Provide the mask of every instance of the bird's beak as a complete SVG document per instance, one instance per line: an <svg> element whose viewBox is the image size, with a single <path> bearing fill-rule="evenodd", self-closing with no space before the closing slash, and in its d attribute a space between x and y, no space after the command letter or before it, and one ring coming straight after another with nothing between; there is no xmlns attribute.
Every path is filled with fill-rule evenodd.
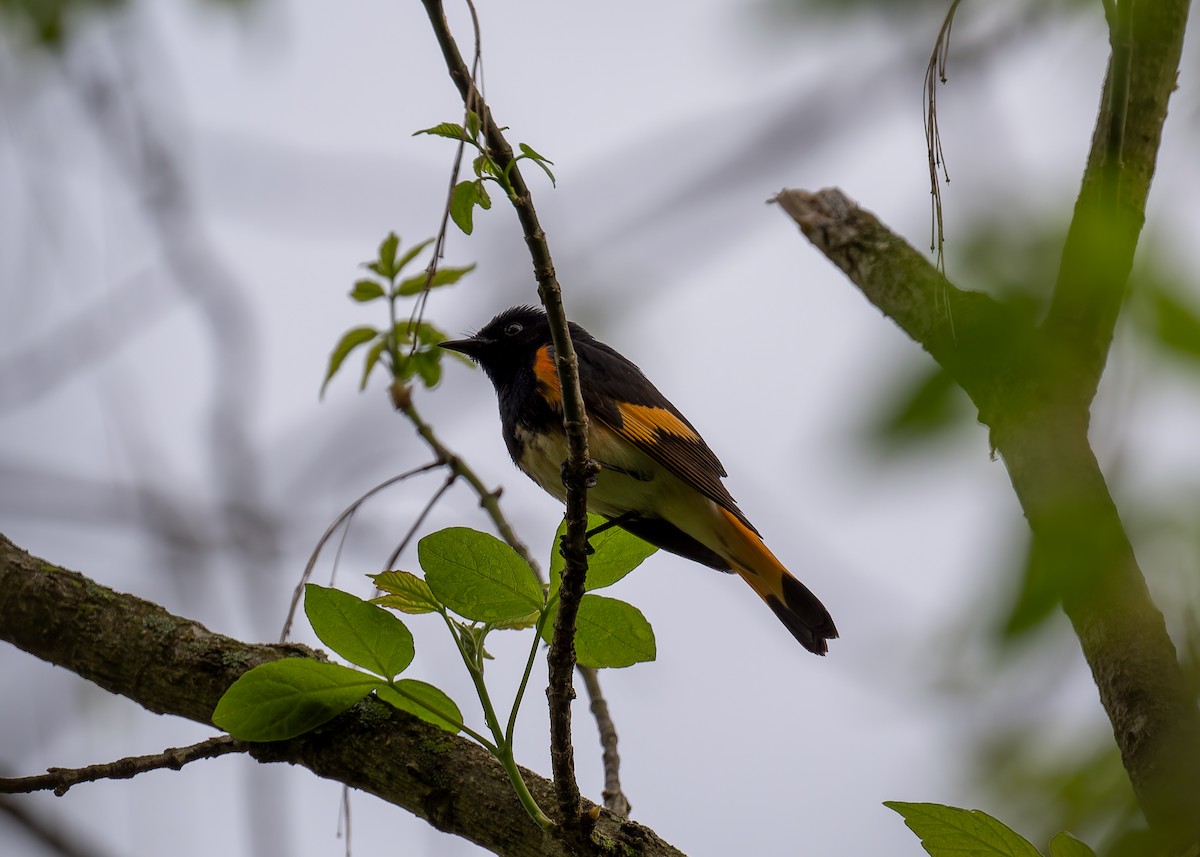
<svg viewBox="0 0 1200 857"><path fill-rule="evenodd" d="M458 352L463 354L474 360L478 360L482 353L490 343L486 340L481 339L477 337L472 337L467 339L446 341L439 343L439 347Z"/></svg>

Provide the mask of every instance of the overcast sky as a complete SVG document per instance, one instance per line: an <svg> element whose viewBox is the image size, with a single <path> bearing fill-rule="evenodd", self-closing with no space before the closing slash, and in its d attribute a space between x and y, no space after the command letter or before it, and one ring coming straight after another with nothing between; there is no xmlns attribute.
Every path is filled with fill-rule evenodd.
<svg viewBox="0 0 1200 857"><path fill-rule="evenodd" d="M617 3L480 3L486 94L500 123L553 161L558 188L526 169L572 317L635 361L700 430L729 471L728 487L776 554L827 604L842 634L824 660L806 654L739 580L660 554L612 591L642 608L656 630L659 660L602 676L621 741L622 779L636 818L689 855L922 854L920 845L882 800L937 801L997 811L968 775L973 740L1033 705L1051 742L1104 733L1108 726L1064 619L1052 620L1020 681L991 682L985 628L1011 599L1025 526L1002 463L990 460L986 431L973 424L901 457L886 456L865 441L873 414L929 359L862 298L767 199L781 188L839 186L921 249L929 245L929 194L920 86L942 9L844 21L733 0ZM329 349L346 328L378 320L344 294L389 229L410 245L436 232L454 153L449 141L411 133L462 115L419 2L299 3L270 0L240 16L190 4L140 4L117 23L94 29L55 66L0 41L0 279L0 457L9 476L0 491L1 529L22 547L236 637L273 640L307 556L333 516L371 486L430 457L376 385L359 395L355 360L317 401ZM945 188L950 278L974 288L961 243L972 218L1066 223L1088 147L1108 51L1100 7L1068 19L963 6L940 108L952 183ZM340 787L304 772L227 757L171 772L22 799L103 855L337 855ZM0 649L9 692L0 702L0 763L17 774L94 763L199 741L213 730L149 713L12 649ZM1124 475L1125 499L1194 492L1200 470L1194 378L1167 368L1153 385L1121 332L1097 410L1096 446L1104 464ZM483 375L451 362L439 389L416 400L447 443L496 486L519 533L544 558L561 509L513 468L501 441L493 392ZM479 264L471 277L431 298L426 317L455 335L478 327L507 305L537 301L529 262L513 213L497 198L470 238L451 232L446 264ZM1195 128L1200 110L1192 61L1174 98L1147 227L1169 268L1199 269ZM78 94L92 78L114 80L180 170L167 202L129 191L144 162L110 151ZM435 475L384 494L356 522L336 582L360 594L440 480ZM479 850L373 798L355 794L351 802L355 854L468 855ZM470 686L436 623L415 618L416 676L437 682L472 713ZM518 761L549 774L541 661L518 733ZM598 799L602 783L594 726L582 704L574 719L582 790ZM454 488L424 526L489 526L465 487ZM527 641L495 640L494 681L513 687ZM39 855L24 834L0 819L0 852ZM465 52L470 27L452 2L452 20Z"/></svg>

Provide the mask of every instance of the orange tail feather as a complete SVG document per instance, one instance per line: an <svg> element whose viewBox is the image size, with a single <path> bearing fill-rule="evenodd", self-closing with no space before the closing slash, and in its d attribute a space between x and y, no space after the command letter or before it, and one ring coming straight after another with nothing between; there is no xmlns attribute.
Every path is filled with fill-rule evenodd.
<svg viewBox="0 0 1200 857"><path fill-rule="evenodd" d="M809 651L819 655L827 654L827 640L839 637L829 612L815 595L786 569L766 546L758 535L733 513L721 508L726 525L725 540L732 550L732 555L726 557L732 567L759 595L793 636Z"/></svg>

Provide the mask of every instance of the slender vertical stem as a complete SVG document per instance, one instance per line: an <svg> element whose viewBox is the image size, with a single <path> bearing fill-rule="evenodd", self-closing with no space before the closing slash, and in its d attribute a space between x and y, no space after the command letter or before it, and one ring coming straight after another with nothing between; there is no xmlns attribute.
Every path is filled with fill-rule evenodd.
<svg viewBox="0 0 1200 857"><path fill-rule="evenodd" d="M567 494L567 534L560 604L548 657L549 685L547 689L551 731L551 759L560 816L567 825L582 823L579 814L580 795L575 776L571 729L571 703L574 697L573 676L576 662L574 647L575 624L586 575L586 489L596 469L588 454L586 414L579 385L578 362L570 336L561 293L546 238L511 148L478 89L450 31L441 0L422 0L452 79L466 105L474 105L494 161L508 177L512 187L511 197L531 255L539 295L548 317L563 398L564 428L567 436L569 455L564 467L564 482Z"/></svg>

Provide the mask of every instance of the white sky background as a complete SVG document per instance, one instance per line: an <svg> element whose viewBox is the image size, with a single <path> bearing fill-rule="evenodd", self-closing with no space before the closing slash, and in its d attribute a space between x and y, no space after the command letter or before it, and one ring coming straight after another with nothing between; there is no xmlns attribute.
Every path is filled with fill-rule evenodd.
<svg viewBox="0 0 1200 857"><path fill-rule="evenodd" d="M1019 688L980 686L953 698L936 687L947 653L989 666L963 616L1007 595L1023 522L1001 462L990 462L984 429L960 433L919 454L892 460L864 450L862 427L903 368L925 358L764 200L783 187L839 186L919 247L928 246L928 180L920 109L923 66L940 20L782 25L734 0L679 3L482 3L486 92L500 122L555 162L558 189L526 169L572 316L639 364L704 434L731 474L728 486L774 550L828 605L843 635L825 660L807 655L738 580L659 554L613 592L642 608L658 634L658 661L602 676L621 741L622 781L638 819L689 855L923 853L883 800L931 800L990 809L963 778L968 739L1026 698L1054 694L1047 734L1065 736L1108 728L1078 650L1055 648ZM178 3L131 16L132 63L149 73L140 93L173 142L201 227L188 249L227 270L238 310L255 332L239 419L257 466L247 477L272 535L257 557L233 551L217 510L209 430L215 348L194 302L173 283L121 178L87 135L53 75L8 77L0 175L0 250L2 363L125 284L143 284L143 312L128 343L41 391L0 387L0 455L7 466L95 481L97 502L85 512L77 490L30 492L31 479L0 487L1 529L24 548L236 637L273 640L306 557L331 517L374 483L429 458L408 425L389 411L379 383L359 396L355 357L321 404L316 396L331 346L346 328L378 319L344 294L384 233L395 228L408 245L436 231L453 153L451 142L410 133L462 114L419 3L267 4L244 20ZM955 252L956 216L1005 204L1018 216L1068 217L1087 149L1107 52L1099 3L1088 17L1040 24L980 62L951 63L940 114L953 183L946 189L950 276L970 288ZM339 787L304 772L228 758L23 801L105 855L336 855ZM201 740L211 729L151 714L7 647L0 654L9 692L0 703L0 762L17 774L98 762ZM440 389L417 400L442 437L503 494L516 530L544 557L561 509L512 468L500 438L493 393L484 376L451 363ZM1102 460L1120 442L1131 493L1196 482L1198 401L1186 375L1129 393L1119 344L1101 415L1134 398L1139 417L1098 438ZM537 299L515 216L498 198L470 238L451 232L446 263L479 262L475 275L430 299L429 318L453 334L477 328L504 306ZM1194 73L1175 95L1149 217L1150 229L1196 270L1196 190ZM337 582L358 593L440 480L433 476L383 496L356 523ZM465 855L479 850L371 797L352 796L354 853ZM417 618L414 676L436 681L471 711L469 686L438 628ZM123 486L145 484L180 499L177 542L141 540ZM548 774L541 660L520 727L519 761ZM575 737L582 789L598 799L602 780L592 719L579 704ZM488 525L467 489L457 486L433 512L426 526ZM498 686L512 685L527 642L494 640ZM964 4L955 37L968 46L1002 18ZM41 854L0 818L0 854ZM457 35L467 51L465 16L453 14ZM921 31L918 51L895 33ZM7 46L0 80L17 67Z"/></svg>

